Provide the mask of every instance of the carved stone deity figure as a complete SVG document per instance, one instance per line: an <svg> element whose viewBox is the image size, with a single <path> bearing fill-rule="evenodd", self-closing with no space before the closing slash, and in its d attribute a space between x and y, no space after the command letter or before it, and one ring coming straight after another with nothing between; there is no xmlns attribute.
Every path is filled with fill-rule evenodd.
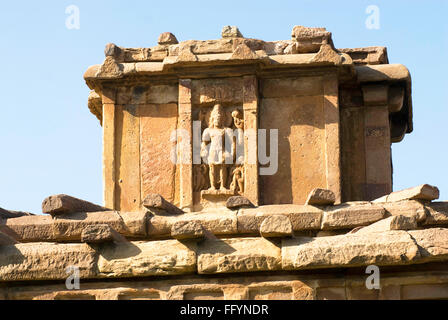
<svg viewBox="0 0 448 320"><path fill-rule="evenodd" d="M239 166L240 167L235 167L232 172L233 178L232 176L232 181L230 187L230 189L241 194L244 192L244 168Z"/></svg>
<svg viewBox="0 0 448 320"><path fill-rule="evenodd" d="M234 110L232 113L233 122L236 128L236 137L235 142L233 146L233 151L235 164L242 164L244 160L244 135L243 131L244 127L244 122L243 117L240 110Z"/></svg>
<svg viewBox="0 0 448 320"><path fill-rule="evenodd" d="M234 110L232 113L232 117L234 121L234 124L237 129L244 129L244 121L240 111L238 110Z"/></svg>
<svg viewBox="0 0 448 320"><path fill-rule="evenodd" d="M206 164L203 163L199 165L195 165L193 168L194 172L194 181L193 185L194 187L194 191L198 192L208 187L208 182L207 178L208 172L208 168Z"/></svg>
<svg viewBox="0 0 448 320"><path fill-rule="evenodd" d="M228 191L227 187L228 175L228 166L233 163L233 158L232 153L234 141L233 140L233 131L230 127L225 127L225 114L223 108L220 104L215 104L211 112L209 120L209 126L204 130L202 135L201 154L204 162L208 164L209 168L210 187L209 190L215 190Z"/></svg>

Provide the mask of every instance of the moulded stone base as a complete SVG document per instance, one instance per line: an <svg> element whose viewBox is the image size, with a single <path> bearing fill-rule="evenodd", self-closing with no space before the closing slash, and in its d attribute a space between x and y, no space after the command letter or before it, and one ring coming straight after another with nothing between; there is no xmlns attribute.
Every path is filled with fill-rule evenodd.
<svg viewBox="0 0 448 320"><path fill-rule="evenodd" d="M366 279L369 275L361 268L354 271L341 270L329 273L299 273L277 274L270 273L254 275L250 274L235 275L228 277L205 277L199 276L175 277L163 280L159 279L149 280L140 278L134 281L94 282L85 282L81 281L79 290L67 290L64 282L6 286L0 287L0 299L17 300L128 300L195 300L214 299L239 300L371 300L444 299L448 299L448 269L441 264L429 264L424 266L386 269L380 269L380 289L366 289Z"/></svg>

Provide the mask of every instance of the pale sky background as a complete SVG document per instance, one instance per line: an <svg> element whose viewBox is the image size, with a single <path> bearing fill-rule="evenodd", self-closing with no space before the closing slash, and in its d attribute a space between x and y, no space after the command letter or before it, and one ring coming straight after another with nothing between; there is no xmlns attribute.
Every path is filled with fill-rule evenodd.
<svg viewBox="0 0 448 320"><path fill-rule="evenodd" d="M290 39L292 26L326 27L332 34L336 48L372 46L387 46L390 63L401 63L409 68L413 81L414 132L406 137L401 143L393 144L394 191L424 183L436 185L441 191L441 199L448 200L447 138L448 114L447 100L448 86L448 21L448 0L421 1L413 0L363 1L308 0L304 1L232 1L104 1L26 1L17 0L0 3L1 108L0 139L0 208L41 213L41 201L51 194L64 193L97 203L102 203L102 131L98 121L88 110L87 101L89 90L83 79L83 74L89 65L102 63L104 46L108 41L124 47L147 47L156 45L159 34L166 31L174 33L179 41L194 39L219 39L223 25L237 25L245 37L264 39L268 41ZM74 4L80 9L80 30L66 29L66 8ZM380 10L380 30L369 29L364 25L368 15L365 9L370 5L377 5Z"/></svg>

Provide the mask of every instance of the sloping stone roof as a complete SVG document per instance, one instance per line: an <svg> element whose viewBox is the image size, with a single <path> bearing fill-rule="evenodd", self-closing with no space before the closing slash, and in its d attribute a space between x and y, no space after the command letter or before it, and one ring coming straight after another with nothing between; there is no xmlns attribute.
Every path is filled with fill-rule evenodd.
<svg viewBox="0 0 448 320"><path fill-rule="evenodd" d="M404 265L425 263L429 261L446 261L448 257L448 202L430 202L431 194L426 194L424 187L411 189L373 202L354 202L328 206L296 205L271 205L233 210L224 208L201 213L185 213L173 215L161 209L150 209L140 212L99 211L95 212L67 212L50 215L34 215L11 218L4 215L0 221L0 232L3 236L1 244L0 281L45 280L66 279L65 268L71 265L80 266L83 278L124 277L188 274L201 274L318 269L365 266L370 264L383 265ZM282 216L290 222L294 234L291 238L280 232L273 234L274 238L260 237L260 229L265 219ZM176 239L179 232L176 228L190 221L204 230L199 237L185 231L183 240ZM94 230L105 230L104 225L119 236L112 237L109 231L103 238L99 233L92 242L82 233L97 226ZM283 229L282 224L272 228Z"/></svg>

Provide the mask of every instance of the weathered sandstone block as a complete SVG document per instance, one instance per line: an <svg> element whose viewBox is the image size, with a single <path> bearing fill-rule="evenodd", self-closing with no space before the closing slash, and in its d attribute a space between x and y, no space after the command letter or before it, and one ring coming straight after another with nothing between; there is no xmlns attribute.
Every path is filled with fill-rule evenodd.
<svg viewBox="0 0 448 320"><path fill-rule="evenodd" d="M121 65L117 62L115 58L111 56L106 56L106 57L103 62L97 70L95 77L101 79L108 79L119 78L123 77L124 71L123 65Z"/></svg>
<svg viewBox="0 0 448 320"><path fill-rule="evenodd" d="M83 230L90 225L106 224L108 225L117 232L121 234L126 234L128 230L119 214L115 211L101 211L99 212L82 212L66 214L62 214L54 217L53 222L53 226L54 238L59 241L76 240L80 241Z"/></svg>
<svg viewBox="0 0 448 320"><path fill-rule="evenodd" d="M293 27L291 37L297 40L306 39L314 37L327 37L331 35L331 33L327 31L326 32L326 28L320 28L306 27L297 25Z"/></svg>
<svg viewBox="0 0 448 320"><path fill-rule="evenodd" d="M162 213L172 214L174 215L183 213L183 211L169 202L164 199L160 194L148 194L143 201L143 206L149 209L157 209L162 210ZM154 211L157 212L159 211Z"/></svg>
<svg viewBox="0 0 448 320"><path fill-rule="evenodd" d="M353 61L357 65L369 65L386 64L388 63L387 52L387 48L383 47L375 46L376 47L353 48L348 48L338 49L338 51L349 54Z"/></svg>
<svg viewBox="0 0 448 320"><path fill-rule="evenodd" d="M180 45L178 44L172 44L174 45L169 45L168 48L168 54L170 57L175 56L177 56L179 53L179 49Z"/></svg>
<svg viewBox="0 0 448 320"><path fill-rule="evenodd" d="M220 273L243 272L262 271L277 270L281 269L281 251L279 246L270 241L263 238L237 238L233 239L225 239L207 240L198 244L198 271L200 274L211 273Z"/></svg>
<svg viewBox="0 0 448 320"><path fill-rule="evenodd" d="M369 82L392 81L397 81L410 80L410 73L408 69L404 65L398 64L381 64L379 65L375 65L355 66L356 74L357 72L358 81L363 82Z"/></svg>
<svg viewBox="0 0 448 320"><path fill-rule="evenodd" d="M409 234L404 231L388 231L380 234L372 233L359 235L355 234L327 237L319 237L315 238L303 237L282 240L282 263L283 269L298 269L339 267L350 266L350 267L374 264L379 266L384 265L397 265L408 264L420 258L420 254L417 246Z"/></svg>
<svg viewBox="0 0 448 320"><path fill-rule="evenodd" d="M324 213L322 221L322 230L341 229L347 229L367 225L382 219L385 217L386 213L385 209L380 206L368 203L367 204L351 205L343 204L339 206L335 206L334 209L330 209Z"/></svg>
<svg viewBox="0 0 448 320"><path fill-rule="evenodd" d="M405 200L403 201L392 202L376 203L376 204L384 208L388 214L393 215L401 215L409 217L415 217L419 223L423 221L427 218L427 210L425 207L425 205L418 200Z"/></svg>
<svg viewBox="0 0 448 320"><path fill-rule="evenodd" d="M382 232L394 230L412 230L417 228L417 222L416 217L412 217L399 215L397 216L393 216L383 219L368 226L362 228L355 233L358 234L363 234L375 232Z"/></svg>
<svg viewBox="0 0 448 320"><path fill-rule="evenodd" d="M196 62L198 61L198 57L196 55L193 51L193 46L189 45L186 45L182 43L179 48L178 54L175 60L175 63L187 63Z"/></svg>
<svg viewBox="0 0 448 320"><path fill-rule="evenodd" d="M135 67L135 72L143 74L161 72L163 69L164 64L161 62L138 62L132 65L136 66Z"/></svg>
<svg viewBox="0 0 448 320"><path fill-rule="evenodd" d="M111 277L126 277L181 274L196 272L196 261L195 244L190 244L186 245L176 240L165 240L163 241L156 241L144 242L140 241L134 242L124 242L109 244L102 247L99 251L98 268L100 276Z"/></svg>
<svg viewBox="0 0 448 320"><path fill-rule="evenodd" d="M168 45L164 44L165 45L159 45L149 48L149 53L147 54L143 53L143 59L139 60L135 59L129 59L130 62L135 61L163 61L168 55Z"/></svg>
<svg viewBox="0 0 448 320"><path fill-rule="evenodd" d="M228 39L208 40L194 40L182 41L180 44L180 49L185 46L190 47L192 52L197 55L208 54L231 53L233 50L233 39L226 38Z"/></svg>
<svg viewBox="0 0 448 320"><path fill-rule="evenodd" d="M91 247L86 244L65 244L43 243L33 243L19 244L3 247L2 246L0 258L0 281L17 281L40 280L64 280L70 275L66 271L68 267L73 266L79 268L79 274L81 278L90 278L96 276L96 270L95 259L96 253Z"/></svg>
<svg viewBox="0 0 448 320"><path fill-rule="evenodd" d="M446 202L433 202L425 204L425 208L427 209L427 216L425 222L424 220L424 225L443 225L448 224L448 201L444 201Z"/></svg>
<svg viewBox="0 0 448 320"><path fill-rule="evenodd" d="M223 26L221 34L222 38L233 38L238 37L242 38L243 36L239 30L236 26Z"/></svg>
<svg viewBox="0 0 448 320"><path fill-rule="evenodd" d="M178 44L178 41L174 34L173 34L170 32L164 32L159 35L158 42L159 45L176 44Z"/></svg>
<svg viewBox="0 0 448 320"><path fill-rule="evenodd" d="M230 210L219 210L207 212L191 213L182 215L178 217L176 221L195 221L201 224L203 228L211 233L216 235L235 234L237 233L237 216L235 212Z"/></svg>
<svg viewBox="0 0 448 320"><path fill-rule="evenodd" d="M203 238L204 236L204 230L201 224L195 220L189 221L183 220L185 221L178 221L173 224L171 228L171 236L176 239L180 240L187 239L194 239Z"/></svg>
<svg viewBox="0 0 448 320"><path fill-rule="evenodd" d="M243 207L251 207L255 206L250 202L250 200L243 196L231 196L233 197L229 197L226 202L226 207L230 209L237 209Z"/></svg>
<svg viewBox="0 0 448 320"><path fill-rule="evenodd" d="M53 220L51 216L36 215L32 216L25 216L4 220L0 220L0 231L5 233L14 238L20 242L30 242L34 241L36 242L53 240L55 239L53 229Z"/></svg>
<svg viewBox="0 0 448 320"><path fill-rule="evenodd" d="M437 187L426 184L425 184L391 193L375 200L372 202L393 202L405 200L426 200L428 201L436 199L439 197L439 191Z"/></svg>
<svg viewBox="0 0 448 320"><path fill-rule="evenodd" d="M97 243L110 242L114 240L114 233L116 233L109 225L105 224L98 224L94 225L89 225L85 227L82 231L81 236L81 242L90 243Z"/></svg>
<svg viewBox="0 0 448 320"><path fill-rule="evenodd" d="M117 212L123 221L126 228L126 230L124 233L125 236L134 237L143 237L147 235L147 222L150 218L150 214L145 211L140 212Z"/></svg>
<svg viewBox="0 0 448 320"><path fill-rule="evenodd" d="M244 44L250 48L252 50L256 52L259 51L265 51L267 48L269 51L269 44L268 44L264 41L259 39L245 38L233 38L232 40L233 48L233 52L239 45Z"/></svg>
<svg viewBox="0 0 448 320"><path fill-rule="evenodd" d="M109 43L105 45L104 53L106 57L109 56L113 57L118 58L121 52L121 51L120 47L119 47L113 43Z"/></svg>
<svg viewBox="0 0 448 320"><path fill-rule="evenodd" d="M279 55L284 54L284 50L292 43L294 43L293 41L289 40L279 40L281 41L267 42L265 44L265 51L270 55Z"/></svg>
<svg viewBox="0 0 448 320"><path fill-rule="evenodd" d="M326 189L314 188L309 194L305 204L308 205L333 205L335 201L335 194L330 190Z"/></svg>
<svg viewBox="0 0 448 320"><path fill-rule="evenodd" d="M339 65L343 63L343 59L342 55L337 53L330 45L326 44L322 44L317 54L312 58L310 62L317 63L331 63L335 65Z"/></svg>
<svg viewBox="0 0 448 320"><path fill-rule="evenodd" d="M251 60L258 59L259 57L256 52L249 47L244 43L243 43L236 47L232 54L230 58L230 60Z"/></svg>
<svg viewBox="0 0 448 320"><path fill-rule="evenodd" d="M8 210L1 208L0 209L0 219L4 219L13 218L24 216L29 216L33 215L33 214L26 212L18 211Z"/></svg>
<svg viewBox="0 0 448 320"><path fill-rule="evenodd" d="M258 233L260 226L264 219L272 215L284 215L288 217L292 225L293 231L310 230L315 230L320 229L321 221L323 213L321 209L312 206L294 205L268 205L256 208L246 209L240 209L237 216L238 218L238 232L243 233Z"/></svg>
<svg viewBox="0 0 448 320"><path fill-rule="evenodd" d="M291 42L293 43L288 44L284 49L282 53L285 54L298 54L299 52L299 46L297 42Z"/></svg>
<svg viewBox="0 0 448 320"><path fill-rule="evenodd" d="M448 229L444 228L430 228L432 229L416 230L408 231L412 238L414 239L418 246L422 257L425 261L444 260L448 260Z"/></svg>
<svg viewBox="0 0 448 320"><path fill-rule="evenodd" d="M170 236L171 234L171 228L173 224L177 221L177 217L175 216L167 216L154 215L150 216L147 222L147 234L149 237L156 238Z"/></svg>
<svg viewBox="0 0 448 320"><path fill-rule="evenodd" d="M313 52L317 52L322 44L332 44L331 33L324 28L313 28L301 26L294 26L292 30L292 39L298 42L298 52L303 53Z"/></svg>
<svg viewBox="0 0 448 320"><path fill-rule="evenodd" d="M164 58L168 56L168 45L164 44L155 46L150 48L125 48L116 46L113 44L107 44L105 50L106 59L102 67L97 74L97 76L106 76L102 73L106 72L110 72L112 76L117 70L119 72L114 76L121 76L124 71L125 75L129 70L126 73L125 69L128 68L124 65L120 65L117 63L136 62L144 62L163 61Z"/></svg>
<svg viewBox="0 0 448 320"><path fill-rule="evenodd" d="M66 213L85 212L104 211L109 210L101 206L73 197L63 194L59 194L50 196L45 199L42 204L42 212L54 215L62 214Z"/></svg>
<svg viewBox="0 0 448 320"><path fill-rule="evenodd" d="M283 215L272 215L263 220L260 227L260 232L261 236L266 238L275 237L285 237L292 236L293 232L292 225L288 217Z"/></svg>

